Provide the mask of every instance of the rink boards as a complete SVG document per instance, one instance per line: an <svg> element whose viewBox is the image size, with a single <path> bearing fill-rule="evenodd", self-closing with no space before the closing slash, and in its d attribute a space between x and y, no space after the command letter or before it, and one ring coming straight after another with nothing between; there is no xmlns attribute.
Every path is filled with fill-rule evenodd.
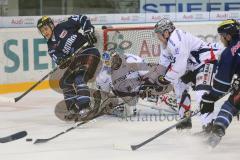
<svg viewBox="0 0 240 160"><path fill-rule="evenodd" d="M0 31L0 65L1 63L0 72L1 77L0 82L0 93L20 92L24 90L29 87L41 78L55 67L55 64L51 60L47 52L46 40L42 38L42 37L36 28L1 28ZM216 30L218 22L176 22L176 26L184 30L191 32L192 34L196 35L209 42L214 42L218 41L218 38ZM96 46L101 53L103 49L103 31L100 25L96 25L96 34L98 38L98 42ZM118 27L145 26L152 26L155 24L151 23L150 24L114 25ZM44 89L49 88L48 82L46 80L38 89ZM151 48L152 44L146 43L147 47ZM134 43L134 38L131 42Z"/></svg>

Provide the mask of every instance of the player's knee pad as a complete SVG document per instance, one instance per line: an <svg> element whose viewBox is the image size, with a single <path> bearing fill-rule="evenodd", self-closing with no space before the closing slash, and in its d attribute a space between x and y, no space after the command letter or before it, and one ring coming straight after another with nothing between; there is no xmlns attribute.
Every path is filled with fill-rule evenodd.
<svg viewBox="0 0 240 160"><path fill-rule="evenodd" d="M197 72L196 75L196 82L195 87L196 85L195 89L198 90L209 90L211 89L213 77L216 71L217 67L217 62L213 62L211 63L207 63L198 68L195 72Z"/></svg>
<svg viewBox="0 0 240 160"><path fill-rule="evenodd" d="M234 115L235 116L237 113L237 109L228 101L226 101L222 106L220 110L214 123L215 123L224 127L225 128L227 128L231 122Z"/></svg>

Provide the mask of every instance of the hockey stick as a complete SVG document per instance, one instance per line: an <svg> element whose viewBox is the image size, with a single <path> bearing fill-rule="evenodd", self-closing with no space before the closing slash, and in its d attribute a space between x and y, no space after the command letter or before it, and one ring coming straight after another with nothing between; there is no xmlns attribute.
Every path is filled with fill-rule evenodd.
<svg viewBox="0 0 240 160"><path fill-rule="evenodd" d="M12 102L13 103L17 102L21 99L36 87L47 78L60 68L59 66L55 68L47 74L41 79L27 90L19 96L14 98L10 98L0 97L0 101L8 102ZM80 47L70 58L71 60L74 56L75 58L76 53L82 52L83 48L87 46L88 44L89 43L84 43L86 44L82 44L84 45Z"/></svg>
<svg viewBox="0 0 240 160"><path fill-rule="evenodd" d="M27 134L27 132L25 131L20 131L22 132L18 132L14 134L4 137L0 138L0 143L5 143L20 139L26 136Z"/></svg>
<svg viewBox="0 0 240 160"><path fill-rule="evenodd" d="M26 91L19 96L15 98L14 97L14 102L17 102L21 99L31 91L42 82L56 71L58 71L56 70L60 67L57 67L55 68L47 74L40 80L32 86Z"/></svg>
<svg viewBox="0 0 240 160"><path fill-rule="evenodd" d="M158 137L166 133L172 129L174 128L181 123L186 121L190 118L198 114L199 113L198 109L197 111L193 112L191 116L189 117L187 117L179 121L173 125L165 129L152 137L146 140L141 143L136 145L132 145L130 146L133 151L136 150L141 147L152 141Z"/></svg>
<svg viewBox="0 0 240 160"><path fill-rule="evenodd" d="M68 132L77 128L82 125L87 123L93 120L94 119L96 119L96 118L101 116L105 114L103 113L99 112L101 113L97 113L97 115L91 118L93 119L90 120L86 120L78 123L77 121L75 124L75 126L71 127L66 130L59 133L49 138L43 139L36 139L33 144L36 144L45 143L62 135ZM103 103L109 99L108 97L107 99L103 101Z"/></svg>
<svg viewBox="0 0 240 160"><path fill-rule="evenodd" d="M53 136L49 138L43 139L36 139L34 143L32 144L36 144L45 143L60 136L61 135L62 135L74 129L75 129L80 126L92 120L88 120L86 121L85 121L78 123L74 126L70 128L68 128L68 129Z"/></svg>
<svg viewBox="0 0 240 160"><path fill-rule="evenodd" d="M8 102L13 103L17 102L21 99L31 91L43 81L56 71L58 68L57 66L56 68L55 68L50 72L46 75L40 80L36 83L23 93L21 95L14 98L0 97L0 102Z"/></svg>

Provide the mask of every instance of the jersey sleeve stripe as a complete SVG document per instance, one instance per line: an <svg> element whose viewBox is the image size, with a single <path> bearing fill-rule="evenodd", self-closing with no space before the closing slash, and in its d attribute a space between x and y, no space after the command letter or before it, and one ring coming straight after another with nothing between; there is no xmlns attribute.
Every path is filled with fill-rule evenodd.
<svg viewBox="0 0 240 160"><path fill-rule="evenodd" d="M214 80L218 82L219 83L226 85L229 85L230 87L231 83L220 80L215 77L214 76Z"/></svg>
<svg viewBox="0 0 240 160"><path fill-rule="evenodd" d="M220 81L215 78L214 77L213 83L213 87L212 87L214 91L218 92L223 94L228 93L229 87L230 89L230 84L222 81Z"/></svg>
<svg viewBox="0 0 240 160"><path fill-rule="evenodd" d="M217 89L213 87L212 90L221 94L225 94L229 92L225 92Z"/></svg>

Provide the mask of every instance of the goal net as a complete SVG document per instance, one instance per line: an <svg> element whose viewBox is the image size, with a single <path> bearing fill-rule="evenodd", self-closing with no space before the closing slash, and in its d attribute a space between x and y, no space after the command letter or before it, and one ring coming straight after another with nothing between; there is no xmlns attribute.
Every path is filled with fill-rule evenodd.
<svg viewBox="0 0 240 160"><path fill-rule="evenodd" d="M160 42L157 38L155 34L153 28L155 27L115 27L117 28L112 28L104 29L103 34L103 47L104 51L111 49L114 49L121 53L128 53L137 55L143 58L148 63L158 63L158 61L160 53Z"/></svg>

